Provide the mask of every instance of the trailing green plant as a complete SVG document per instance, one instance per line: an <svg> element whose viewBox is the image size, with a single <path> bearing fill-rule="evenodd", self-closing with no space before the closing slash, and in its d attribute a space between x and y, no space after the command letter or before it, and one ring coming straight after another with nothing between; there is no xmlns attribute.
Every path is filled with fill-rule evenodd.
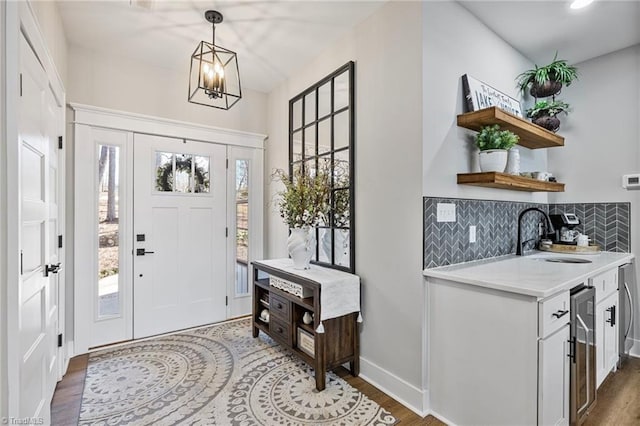
<svg viewBox="0 0 640 426"><path fill-rule="evenodd" d="M568 64L566 60L561 59L557 59L558 52L555 53L554 59L550 64L540 67L536 64L534 69L527 70L516 77L517 84L520 90L524 93L529 86L536 84L540 86L544 85L547 81L554 81L568 87L572 82L578 78L577 68Z"/></svg>
<svg viewBox="0 0 640 426"><path fill-rule="evenodd" d="M518 143L519 139L519 136L508 130L500 130L500 126L496 124L497 125L483 126L478 133L475 138L476 147L481 151L496 149L503 149L508 150Z"/></svg>
<svg viewBox="0 0 640 426"><path fill-rule="evenodd" d="M526 111L527 117L536 119L535 118L543 116L549 116L553 117L560 113L564 112L565 114L568 113L570 106L565 102L558 100L549 101L545 100L535 102L535 105Z"/></svg>
<svg viewBox="0 0 640 426"><path fill-rule="evenodd" d="M272 175L273 180L282 182L285 188L276 194L279 198L277 202L280 215L290 228L299 228L318 225L321 221L326 222L330 207L329 201L330 191L330 174L327 166L324 162L320 162L317 169L311 170L308 166L304 170L299 166L294 167L293 175L291 177L281 169L276 169Z"/></svg>

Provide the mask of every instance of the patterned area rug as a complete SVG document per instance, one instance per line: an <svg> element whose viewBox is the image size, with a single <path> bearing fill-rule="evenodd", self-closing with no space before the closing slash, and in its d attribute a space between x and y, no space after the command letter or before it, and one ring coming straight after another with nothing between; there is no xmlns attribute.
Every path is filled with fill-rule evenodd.
<svg viewBox="0 0 640 426"><path fill-rule="evenodd" d="M262 334L255 340L251 335L249 318L173 335L157 338L91 354L88 366L79 425L312 425L381 425L396 424L396 418L330 371L327 376L326 390L320 392L316 391L313 369Z"/></svg>

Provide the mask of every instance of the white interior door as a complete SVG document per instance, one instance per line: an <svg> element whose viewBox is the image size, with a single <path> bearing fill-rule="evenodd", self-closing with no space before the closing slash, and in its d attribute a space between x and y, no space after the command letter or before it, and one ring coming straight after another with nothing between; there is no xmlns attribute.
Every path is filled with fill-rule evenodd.
<svg viewBox="0 0 640 426"><path fill-rule="evenodd" d="M226 315L226 146L148 135L135 134L134 139L134 339L224 320Z"/></svg>
<svg viewBox="0 0 640 426"><path fill-rule="evenodd" d="M47 111L47 103L52 101L47 77L38 59L25 39L21 35L20 47L21 93L19 111L19 137L21 218L20 231L21 277L19 285L18 330L19 342L12 342L20 347L19 382L19 416L23 418L43 418L48 425L50 413L49 405L57 380L57 292L55 275L47 272L51 263L57 261L56 250L52 250L51 227L57 220L57 212L51 212L51 186L56 186L56 181L51 182L52 174L56 174L57 164L51 157L51 140L57 136L49 134L51 128Z"/></svg>
<svg viewBox="0 0 640 426"><path fill-rule="evenodd" d="M51 271L47 273L49 280L49 293L47 303L47 308L48 340L49 376L55 378L54 383L61 379L66 366L64 353L63 342L58 342L58 335L64 331L64 312L60 313L64 305L64 282L62 278L63 263L62 246L62 232L64 224L64 199L61 193L61 180L64 174L62 159L58 137L62 134L61 123L63 123L63 109L50 88L48 87L45 94L45 108L46 136L49 148L47 201L49 208L48 214L49 228L49 238L48 263Z"/></svg>

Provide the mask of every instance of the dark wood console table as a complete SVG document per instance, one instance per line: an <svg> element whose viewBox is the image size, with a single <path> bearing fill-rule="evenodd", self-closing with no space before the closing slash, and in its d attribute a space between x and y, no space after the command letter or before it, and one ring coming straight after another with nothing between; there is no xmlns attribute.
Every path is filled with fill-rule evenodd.
<svg viewBox="0 0 640 426"><path fill-rule="evenodd" d="M264 332L314 368L317 391L323 391L326 385L326 371L348 362L352 376L359 376L359 336L357 323L360 309L360 286L359 277L345 272L313 265L310 270L294 270L291 259L276 259L253 262L253 292L252 327L253 337L258 337L260 331ZM312 323L306 324L303 319L306 312L308 321L313 314ZM323 295L329 299L325 299L325 312L323 312ZM264 310L270 315L266 321Z"/></svg>

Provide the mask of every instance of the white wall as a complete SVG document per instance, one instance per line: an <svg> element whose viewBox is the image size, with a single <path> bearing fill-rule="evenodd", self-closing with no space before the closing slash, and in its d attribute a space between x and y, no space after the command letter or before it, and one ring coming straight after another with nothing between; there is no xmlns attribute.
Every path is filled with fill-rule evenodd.
<svg viewBox="0 0 640 426"><path fill-rule="evenodd" d="M554 194L550 198L551 202L610 202L636 201L638 192L624 190L621 186L621 175L640 171L640 142L638 124L640 109L638 94L640 79L640 45L592 59L578 64L579 80L562 90L560 98L571 105L569 116L561 115L561 128L559 132L565 137L565 146L549 153L549 168L556 171L559 179L567 184L567 192Z"/></svg>
<svg viewBox="0 0 640 426"><path fill-rule="evenodd" d="M270 174L274 168L286 168L288 160L288 100L349 60L356 61L356 138L355 142L356 252L356 272L362 279L362 303L364 322L361 327L362 374L386 388L410 405L421 410L422 368L422 206L421 192L422 108L422 5L418 2L393 2L384 6L270 94L266 173ZM269 258L286 256L287 230L271 204L267 213L267 254ZM275 190L275 185L269 185L266 197L270 200Z"/></svg>
<svg viewBox="0 0 640 426"><path fill-rule="evenodd" d="M267 127L266 112L267 94L243 88L243 97L234 107L227 111L190 103L187 100L189 69L188 55L180 69L154 67L130 58L107 55L77 46L71 45L69 49L69 62L68 66L69 82L67 92L67 98L70 103L78 103L178 120L243 131L265 134Z"/></svg>
<svg viewBox="0 0 640 426"><path fill-rule="evenodd" d="M467 74L515 98L520 98L515 81L517 75L533 66L531 62L488 28L459 4L454 2L426 2L423 6L424 19L423 46L424 73L423 78L424 93L423 106L424 139L423 158L423 195L429 196L538 202L547 202L547 193L529 193L460 185L456 184L456 174L479 171L477 164L477 150L472 142L473 132L457 126L456 116L464 111L461 76ZM547 150L531 150L519 146L522 171L547 170Z"/></svg>
<svg viewBox="0 0 640 426"><path fill-rule="evenodd" d="M67 86L67 42L61 17L56 1L46 0L31 0L30 2L35 15L44 40L46 41L48 51L55 64L58 73L64 85Z"/></svg>
<svg viewBox="0 0 640 426"><path fill-rule="evenodd" d="M6 351L7 330L6 326L7 322L7 310L5 305L7 286L6 261L6 214L4 214L7 210L6 195L6 184L7 180L6 169L6 143L0 144L0 212L4 212L0 216L0 333L0 413L7 413L7 396L8 386L6 377L6 361L5 357ZM6 141L5 104L6 100L5 91L5 9L6 5L3 1L0 5L0 21L2 29L0 31L0 138Z"/></svg>
<svg viewBox="0 0 640 426"><path fill-rule="evenodd" d="M561 99L569 103L572 109L568 117L561 116L562 123L560 131L565 137L565 147L549 153L549 168L556 171L560 181L566 182L566 192L550 195L550 203L612 202L631 202L631 249L636 255L640 255L640 191L626 191L621 185L621 175L640 172L640 45L631 47L577 64L580 79L562 90ZM640 340L640 327L636 327L636 340ZM640 318L640 306L636 310L636 318Z"/></svg>

